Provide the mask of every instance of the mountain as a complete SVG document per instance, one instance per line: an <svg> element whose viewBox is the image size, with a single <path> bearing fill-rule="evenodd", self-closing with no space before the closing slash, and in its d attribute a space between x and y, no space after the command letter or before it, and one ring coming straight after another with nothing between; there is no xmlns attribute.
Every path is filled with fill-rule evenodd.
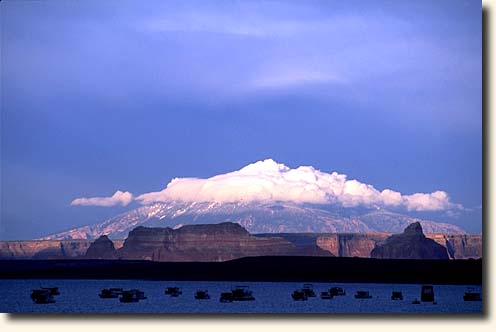
<svg viewBox="0 0 496 332"><path fill-rule="evenodd" d="M447 248L437 243L433 240L425 237L423 233L421 225L418 221L411 224L405 229L403 233L390 236L383 244L377 244L370 254L372 258L393 259L449 259Z"/></svg>
<svg viewBox="0 0 496 332"><path fill-rule="evenodd" d="M115 256L121 259L148 260L157 261L223 261L250 256L284 256L288 255L299 256L333 256L329 252L316 247L312 250L308 247L296 245L280 237L257 237L252 235L237 223L227 223L200 225L187 225L176 229L168 228L151 228L140 226L132 230L121 248L115 252ZM108 255L113 254L112 250L108 250Z"/></svg>
<svg viewBox="0 0 496 332"><path fill-rule="evenodd" d="M112 259L116 257L116 250L114 244L106 235L102 235L92 243L86 251L85 258L92 259Z"/></svg>
<svg viewBox="0 0 496 332"><path fill-rule="evenodd" d="M419 222L427 233L457 234L466 233L460 228L450 224L424 220L383 210L356 211L351 209L345 212L341 209L323 208L319 206L301 205L290 203L219 203L199 202L187 203L174 201L166 203L158 203L137 208L95 225L85 226L45 237L44 240L83 239L95 239L102 235L107 235L113 239L125 239L130 231L138 226L179 228L184 225L199 224L215 224L223 222L232 222L240 224L251 233L363 233L384 232L401 233L410 223Z"/></svg>

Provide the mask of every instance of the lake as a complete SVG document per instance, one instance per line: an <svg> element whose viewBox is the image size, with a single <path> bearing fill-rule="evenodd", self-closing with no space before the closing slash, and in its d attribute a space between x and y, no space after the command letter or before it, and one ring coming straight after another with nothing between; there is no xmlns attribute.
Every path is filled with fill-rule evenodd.
<svg viewBox="0 0 496 332"><path fill-rule="evenodd" d="M382 313L425 314L482 314L482 302L467 302L463 300L464 293L470 289L481 293L481 286L445 285L434 285L435 298L436 304L430 303L412 304L413 299L420 298L421 285L409 284L382 284L312 283L317 297L310 298L306 301L294 301L291 296L293 291L302 287L303 283L293 282L248 282L156 281L134 280L44 280L37 279L23 280L2 279L0 283L0 312L7 313L100 313L104 314L119 313L224 313L296 313L301 314L324 313L336 314L347 313ZM98 295L102 289L113 287L128 289L137 288L145 292L147 299L134 303L122 303L117 299L100 299ZM230 291L235 285L247 285L253 293L254 301L223 303L219 301L220 293ZM61 294L55 297L57 303L47 304L34 304L30 297L31 290L42 287L59 287ZM334 286L345 288L346 295L322 301L320 293ZM178 297L170 297L163 292L167 286L176 286L182 288L182 294ZM207 289L212 298L208 300L196 300L194 297L195 291ZM354 299L354 293L359 290L370 291L371 299ZM404 300L400 301L391 301L391 291L402 291Z"/></svg>

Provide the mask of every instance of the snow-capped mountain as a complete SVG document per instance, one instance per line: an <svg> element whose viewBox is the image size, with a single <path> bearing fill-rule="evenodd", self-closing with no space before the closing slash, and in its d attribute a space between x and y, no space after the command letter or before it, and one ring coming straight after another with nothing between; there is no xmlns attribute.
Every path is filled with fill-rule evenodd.
<svg viewBox="0 0 496 332"><path fill-rule="evenodd" d="M450 224L423 220L383 210L354 211L349 209L346 213L341 209L324 209L320 207L287 203L217 203L199 202L187 203L174 201L166 203L157 203L140 207L119 215L98 224L78 228L45 237L44 239L93 239L105 234L115 239L121 239L126 238L129 232L137 226L160 227L168 227L175 228L189 224L214 224L224 222L237 222L251 233L301 233L305 232L324 233L359 233L382 232L402 232L409 224L419 221L426 233L442 233L446 234L465 233L461 228Z"/></svg>

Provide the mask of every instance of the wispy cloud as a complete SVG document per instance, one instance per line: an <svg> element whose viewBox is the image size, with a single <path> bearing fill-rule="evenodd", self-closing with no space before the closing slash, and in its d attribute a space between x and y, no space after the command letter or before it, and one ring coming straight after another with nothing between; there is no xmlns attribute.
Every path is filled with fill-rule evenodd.
<svg viewBox="0 0 496 332"><path fill-rule="evenodd" d="M176 32L202 32L235 35L249 37L290 37L300 35L316 34L330 36L360 32L367 30L373 32L387 25L395 25L399 30L409 25L407 21L386 14L382 11L368 9L366 13L344 13L331 10L324 11L322 7L304 3L284 2L244 2L237 5L217 6L213 8L207 6L191 8L185 8L161 12L139 23L141 28L149 31Z"/></svg>
<svg viewBox="0 0 496 332"><path fill-rule="evenodd" d="M170 33L175 36L179 33L187 33L184 40L195 40L209 35L217 41L225 41L225 48L220 59L230 55L235 59L239 57L247 59L244 66L237 67L235 73L228 67L219 67L214 76L224 85L238 87L240 93L252 92L257 89L272 88L288 88L312 84L339 83L361 80L381 70L391 71L405 63L403 54L398 54L397 61L382 63L384 52L389 52L385 57L402 52L397 43L403 43L403 39L398 37L403 32L411 29L411 25L406 21L375 10L364 13L333 14L333 11L324 11L324 14L311 5L284 3L262 3L243 3L240 8L234 6L213 11L208 8L193 10L178 10L159 14L137 24L137 29L150 33ZM204 74L203 78L194 78L200 82L212 76ZM409 39L411 51L416 40ZM215 48L215 45L205 45L206 49ZM211 87L216 82L209 82L206 87ZM368 60L364 61L365 53ZM232 91L223 87L223 90ZM393 25L395 30L391 31Z"/></svg>
<svg viewBox="0 0 496 332"><path fill-rule="evenodd" d="M309 20L297 20L292 18L278 19L259 13L229 11L219 12L200 11L178 12L146 21L141 24L147 30L161 32L200 32L237 35L247 37L280 37L293 35L314 30L320 30L328 26L328 22L315 21Z"/></svg>
<svg viewBox="0 0 496 332"><path fill-rule="evenodd" d="M80 205L85 206L92 206L109 207L119 205L125 206L132 202L134 196L129 192L123 192L118 190L110 197L98 197L84 198L86 197L74 199L70 204L74 206Z"/></svg>
<svg viewBox="0 0 496 332"><path fill-rule="evenodd" d="M257 88L277 88L295 86L307 84L341 83L345 81L338 76L322 72L310 70L301 70L294 68L288 68L277 72L269 72L262 75L250 82L252 87Z"/></svg>

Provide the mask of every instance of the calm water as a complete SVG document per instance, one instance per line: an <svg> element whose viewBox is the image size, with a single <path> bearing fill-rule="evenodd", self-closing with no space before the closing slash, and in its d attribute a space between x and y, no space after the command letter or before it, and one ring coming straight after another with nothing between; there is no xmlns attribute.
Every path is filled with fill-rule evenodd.
<svg viewBox="0 0 496 332"><path fill-rule="evenodd" d="M420 285L402 284L362 284L312 283L317 297L304 301L293 301L291 297L293 290L302 287L302 283L292 282L288 283L276 282L209 282L117 280L0 280L0 312L19 313L481 313L483 302L464 302L463 296L468 286L434 285L435 295L437 304L425 303L415 305L411 302L416 298L420 299ZM148 299L135 303L122 303L117 299L101 299L97 296L102 288L118 287L126 289L137 288L144 291ZM219 302L220 292L229 291L234 285L248 285L253 292L256 301L225 303ZM56 304L34 304L30 298L31 289L57 286L62 294L56 297ZM320 300L320 293L333 286L344 287L347 296L334 297L330 300ZM164 291L167 286L179 286L184 293L176 298L164 295ZM194 300L194 293L199 289L208 289L211 300ZM353 296L357 290L368 290L374 298L357 300ZM404 301L390 301L392 290L403 291ZM469 287L476 291L481 292L481 287Z"/></svg>

